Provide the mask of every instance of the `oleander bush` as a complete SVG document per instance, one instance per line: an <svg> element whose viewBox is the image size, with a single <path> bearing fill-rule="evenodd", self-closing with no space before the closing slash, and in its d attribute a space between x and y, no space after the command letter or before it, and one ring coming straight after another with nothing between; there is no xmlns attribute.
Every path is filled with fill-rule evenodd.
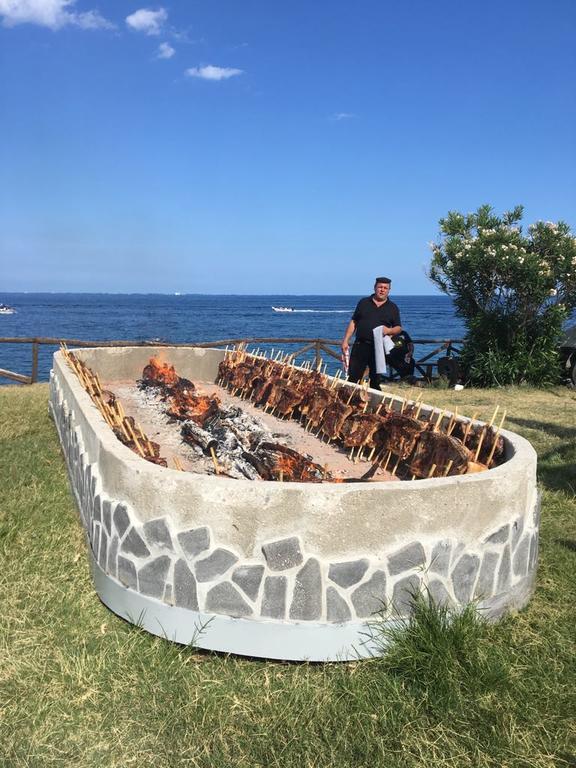
<svg viewBox="0 0 576 768"><path fill-rule="evenodd" d="M521 224L523 208L519 206L499 217L489 205L483 205L476 212L464 214L452 211L440 221L440 242L430 244L433 253L428 277L446 294L452 298L457 314L464 320L467 329L461 359L467 381L474 386L502 386L512 384L530 384L541 386L558 382L560 375L558 349L564 323L576 306L576 239L567 224L540 221L523 230Z"/></svg>

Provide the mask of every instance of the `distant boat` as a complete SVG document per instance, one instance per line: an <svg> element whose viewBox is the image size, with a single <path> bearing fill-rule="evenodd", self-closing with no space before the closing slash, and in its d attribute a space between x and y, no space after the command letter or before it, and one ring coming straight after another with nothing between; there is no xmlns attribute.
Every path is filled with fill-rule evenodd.
<svg viewBox="0 0 576 768"><path fill-rule="evenodd" d="M7 305L3 304L0 304L0 314L4 315L8 315L15 314L17 310Z"/></svg>
<svg viewBox="0 0 576 768"><path fill-rule="evenodd" d="M290 312L295 312L294 308L290 307L280 307L272 306L272 309L276 312L285 312L283 313Z"/></svg>

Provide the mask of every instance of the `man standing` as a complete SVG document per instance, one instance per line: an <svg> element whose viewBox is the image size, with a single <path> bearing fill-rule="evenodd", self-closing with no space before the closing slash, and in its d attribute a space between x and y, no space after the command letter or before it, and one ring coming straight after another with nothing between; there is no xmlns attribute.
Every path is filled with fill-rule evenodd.
<svg viewBox="0 0 576 768"><path fill-rule="evenodd" d="M353 333L357 334L350 355L348 381L358 382L361 378L367 365L370 372L370 387L379 389L380 377L376 370L375 351L373 330L381 325L384 336L394 336L402 331L399 309L395 303L388 299L391 284L391 280L386 277L377 277L374 286L374 293L370 296L360 300L348 325L341 346L344 355L348 352L350 339Z"/></svg>

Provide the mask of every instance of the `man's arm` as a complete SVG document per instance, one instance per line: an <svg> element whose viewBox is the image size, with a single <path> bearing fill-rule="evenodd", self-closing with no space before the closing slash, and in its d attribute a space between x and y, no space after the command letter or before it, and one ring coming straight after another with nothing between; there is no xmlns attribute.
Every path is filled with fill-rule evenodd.
<svg viewBox="0 0 576 768"><path fill-rule="evenodd" d="M399 325L389 326L382 326L383 330L383 335L387 335L392 336L397 334L401 332L402 331L402 327L398 324Z"/></svg>
<svg viewBox="0 0 576 768"><path fill-rule="evenodd" d="M341 343L341 349L345 354L349 349L349 342L351 337L354 333L356 329L355 320L351 319L346 329L343 339Z"/></svg>

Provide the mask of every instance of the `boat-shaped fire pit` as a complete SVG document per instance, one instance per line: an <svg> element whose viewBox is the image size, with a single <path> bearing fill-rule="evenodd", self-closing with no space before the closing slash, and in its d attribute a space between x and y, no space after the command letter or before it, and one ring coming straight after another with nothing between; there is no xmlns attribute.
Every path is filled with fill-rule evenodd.
<svg viewBox="0 0 576 768"><path fill-rule="evenodd" d="M178 347L169 349L105 348L59 351L54 357L50 401L88 541L95 588L103 602L118 615L170 640L209 649L277 659L344 660L373 654L379 626L408 615L417 591L456 610L473 599L489 619L523 606L532 594L538 551L538 503L535 453L527 441L495 424L485 424L335 379L279 356L273 360L257 353Z"/></svg>

